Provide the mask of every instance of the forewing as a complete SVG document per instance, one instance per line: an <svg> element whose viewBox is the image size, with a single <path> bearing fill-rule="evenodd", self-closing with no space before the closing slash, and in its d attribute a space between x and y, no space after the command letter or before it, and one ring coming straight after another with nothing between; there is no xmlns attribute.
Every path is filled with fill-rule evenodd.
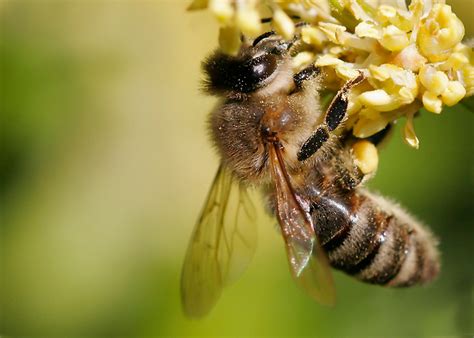
<svg viewBox="0 0 474 338"><path fill-rule="evenodd" d="M208 313L217 301L224 286L237 279L247 266L255 250L256 242L255 210L244 187L238 184L227 169L221 164L217 173L200 216L193 232L187 251L182 271L181 282L181 293L184 312L190 317L200 317Z"/></svg>
<svg viewBox="0 0 474 338"><path fill-rule="evenodd" d="M315 241L313 248L313 252L305 268L298 277L295 278L296 282L315 300L322 304L329 305L334 305L336 301L336 295L334 283L332 276L331 270L326 253L323 250L319 242Z"/></svg>
<svg viewBox="0 0 474 338"><path fill-rule="evenodd" d="M293 190L291 186L289 177L286 171L280 150L277 145L271 145L269 149L273 180L275 184L276 204L276 212L285 242L290 268L292 275L295 280L311 297L324 304L333 304L335 299L335 292L331 272L325 252L322 249L318 241L309 215L304 209Z"/></svg>

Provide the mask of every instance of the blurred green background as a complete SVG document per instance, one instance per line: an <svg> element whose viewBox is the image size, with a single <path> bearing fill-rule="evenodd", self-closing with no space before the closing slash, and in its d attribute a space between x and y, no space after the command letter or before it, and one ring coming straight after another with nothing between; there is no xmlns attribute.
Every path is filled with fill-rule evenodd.
<svg viewBox="0 0 474 338"><path fill-rule="evenodd" d="M400 336L456 335L473 333L473 158L472 134L474 105L471 101L437 115L424 112L415 122L422 148L416 151L403 144L399 129L381 155L380 169L370 187L397 200L430 226L439 238L443 264L440 278L430 286L397 290L365 285L336 271L338 305L329 309L313 302L295 287L288 271L282 240L274 228L275 221L261 213L259 220L259 250L245 275L225 292L213 312L202 321L189 321L182 316L179 298L179 274L188 239L217 166L218 161L209 144L204 121L215 101L198 93L201 59L215 47L218 28L208 13L185 13L186 1L24 1L0 1L1 114L0 189L0 333L19 335L37 334L207 336ZM474 20L471 0L450 1L472 37Z"/></svg>

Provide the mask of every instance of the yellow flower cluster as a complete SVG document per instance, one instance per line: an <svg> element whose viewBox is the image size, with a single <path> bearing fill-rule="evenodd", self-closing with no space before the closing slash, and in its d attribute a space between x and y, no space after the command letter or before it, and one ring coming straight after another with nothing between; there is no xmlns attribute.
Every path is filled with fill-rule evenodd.
<svg viewBox="0 0 474 338"><path fill-rule="evenodd" d="M412 0L408 7L405 0L195 0L188 9L210 9L220 23L220 46L225 52L232 54L238 51L240 44L240 34L255 36L264 31L261 19L270 15L272 28L279 34L288 40L298 33L305 47L294 58L295 68L300 68L313 62L325 72L328 86L336 88L362 71L366 74L367 81L352 91L348 110L349 116L346 126L352 129L355 136L365 138L381 130L389 123L403 116L408 119L404 129L404 138L409 145L416 148L420 145L413 128L413 116L422 107L431 112L439 114L444 105L451 106L474 93L474 57L472 49L463 43L464 26L444 0ZM298 29L294 26L294 21L303 21L309 24Z"/></svg>

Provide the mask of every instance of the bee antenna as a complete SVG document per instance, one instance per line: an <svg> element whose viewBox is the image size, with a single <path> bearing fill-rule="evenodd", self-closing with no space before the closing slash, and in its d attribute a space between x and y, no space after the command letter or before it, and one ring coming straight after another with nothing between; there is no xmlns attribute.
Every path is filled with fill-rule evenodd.
<svg viewBox="0 0 474 338"><path fill-rule="evenodd" d="M303 21L301 21L295 24L296 29L297 28L304 27L304 26L308 26L309 24L310 23Z"/></svg>
<svg viewBox="0 0 474 338"><path fill-rule="evenodd" d="M267 38L271 36L276 34L276 32L272 30L262 34L256 38L254 40L252 44L254 48L258 43ZM299 33L293 37L293 39L286 43L285 49L288 50L300 39ZM309 25L309 23L302 21L295 24L295 27L298 28ZM262 18L260 22L265 23L271 22L273 18L269 17L270 18ZM298 16L292 16L292 18L296 19L300 19L299 18ZM242 43L244 41L242 37L241 38Z"/></svg>
<svg viewBox="0 0 474 338"><path fill-rule="evenodd" d="M267 32L266 32L257 37L253 42L252 46L255 47L258 43L267 38L271 36L277 34L273 31L269 31Z"/></svg>
<svg viewBox="0 0 474 338"><path fill-rule="evenodd" d="M262 18L261 21L262 24L268 23L272 22L273 18L272 17L268 17L266 18ZM289 17L295 20L300 20L301 18L301 17L296 15L292 15Z"/></svg>

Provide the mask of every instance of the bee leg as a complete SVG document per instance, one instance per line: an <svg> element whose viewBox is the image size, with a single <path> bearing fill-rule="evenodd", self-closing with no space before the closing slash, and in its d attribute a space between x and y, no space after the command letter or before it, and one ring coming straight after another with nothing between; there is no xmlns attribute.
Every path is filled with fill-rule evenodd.
<svg viewBox="0 0 474 338"><path fill-rule="evenodd" d="M348 167L347 164L351 162L341 163L340 158L337 164L336 162L335 168L339 173L339 184L342 189L346 191L352 191L361 183L365 176L360 170L357 166L353 165Z"/></svg>
<svg viewBox="0 0 474 338"><path fill-rule="evenodd" d="M362 82L365 78L364 74L361 71L357 77L347 82L338 92L332 101L327 110L325 117L325 123L330 131L335 130L341 123L345 119L348 105L348 93L351 88Z"/></svg>
<svg viewBox="0 0 474 338"><path fill-rule="evenodd" d="M317 67L313 65L312 65L305 68L293 76L294 84L295 84L295 88L293 91L293 93L298 91L301 90L304 82L312 79L317 75L320 73L320 68Z"/></svg>
<svg viewBox="0 0 474 338"><path fill-rule="evenodd" d="M297 155L299 161L304 161L313 155L329 138L330 132L334 131L342 122L346 117L348 102L348 91L353 87L363 81L365 77L361 71L360 74L355 78L347 82L338 92L327 109L324 121L308 139L304 142ZM299 74L305 71L304 70L294 76L296 77Z"/></svg>
<svg viewBox="0 0 474 338"><path fill-rule="evenodd" d="M389 138L393 131L392 124L388 124L385 128L375 134L371 136L366 138L366 139L372 143L377 146L382 145L385 140Z"/></svg>
<svg viewBox="0 0 474 338"><path fill-rule="evenodd" d="M301 147L297 154L298 161L303 161L307 159L313 155L329 138L329 133L326 126L321 126L307 139Z"/></svg>

